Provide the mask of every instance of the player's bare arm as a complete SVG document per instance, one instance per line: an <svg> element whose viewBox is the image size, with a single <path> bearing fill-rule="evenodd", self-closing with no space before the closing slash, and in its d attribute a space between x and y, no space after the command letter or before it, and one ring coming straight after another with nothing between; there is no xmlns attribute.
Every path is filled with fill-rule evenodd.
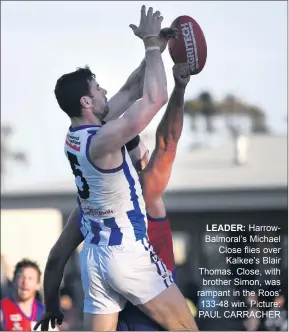
<svg viewBox="0 0 289 332"><path fill-rule="evenodd" d="M134 31L136 35L140 37L143 41L145 48L146 66L143 93L142 98L135 103L124 113L123 117L109 122L99 130L92 139L89 152L93 161L107 155L112 154L120 150L123 145L124 145L143 130L167 101L167 87L166 76L160 50L158 38L160 31L162 18L159 11L155 12L150 8L147 13L144 5L142 8L140 26Z"/></svg>
<svg viewBox="0 0 289 332"><path fill-rule="evenodd" d="M160 199L168 183L171 173L172 167L176 154L177 145L180 138L183 126L184 106L184 96L186 87L190 79L190 71L188 63L183 63L174 65L173 71L175 82L175 86L172 93L164 115L156 131L156 145L151 157L146 167L140 175L140 179L142 184L144 198L148 208L151 202L156 202L156 200Z"/></svg>
<svg viewBox="0 0 289 332"><path fill-rule="evenodd" d="M146 66L146 61L144 58L143 60L137 69L134 70L128 78L125 83L122 87L108 102L109 112L105 118L106 122L111 120L116 119L120 116L132 105L138 100L142 98L143 94L144 81ZM165 28L160 31L158 39L161 53L166 49L169 38L174 38L177 34L177 29L173 28ZM137 28L134 24L129 26L133 29Z"/></svg>

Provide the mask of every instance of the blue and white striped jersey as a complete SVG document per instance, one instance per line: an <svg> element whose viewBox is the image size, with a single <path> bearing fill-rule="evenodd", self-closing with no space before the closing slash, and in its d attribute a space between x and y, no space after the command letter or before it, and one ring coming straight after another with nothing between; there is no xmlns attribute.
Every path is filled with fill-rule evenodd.
<svg viewBox="0 0 289 332"><path fill-rule="evenodd" d="M102 130L100 126L85 125L69 129L66 137L65 148L65 153L70 163L75 178L75 182L78 192L78 200L82 213L81 223L80 227L85 239L85 241L96 245L115 245L126 244L141 239L147 235L147 222L144 202L138 176L125 147L122 148L123 162L119 167L109 170L103 170L95 166L91 160L89 154L89 146L92 138L98 130Z"/></svg>

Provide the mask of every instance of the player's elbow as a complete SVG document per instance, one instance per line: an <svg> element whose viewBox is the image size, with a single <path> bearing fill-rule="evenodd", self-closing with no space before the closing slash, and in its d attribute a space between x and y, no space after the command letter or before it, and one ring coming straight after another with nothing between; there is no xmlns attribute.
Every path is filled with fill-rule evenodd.
<svg viewBox="0 0 289 332"><path fill-rule="evenodd" d="M54 246L50 251L46 265L46 269L50 270L59 267L61 264L61 255L59 255L59 249L58 251L57 246Z"/></svg>
<svg viewBox="0 0 289 332"><path fill-rule="evenodd" d="M150 99L151 104L155 106L155 107L160 109L161 108L168 102L168 94L166 89L164 89L158 93L154 96L152 96L151 101Z"/></svg>
<svg viewBox="0 0 289 332"><path fill-rule="evenodd" d="M166 87L165 87L161 89L157 89L157 87L156 87L149 92L151 93L144 94L143 98L147 104L148 103L152 108L158 109L162 108L168 101L168 95Z"/></svg>

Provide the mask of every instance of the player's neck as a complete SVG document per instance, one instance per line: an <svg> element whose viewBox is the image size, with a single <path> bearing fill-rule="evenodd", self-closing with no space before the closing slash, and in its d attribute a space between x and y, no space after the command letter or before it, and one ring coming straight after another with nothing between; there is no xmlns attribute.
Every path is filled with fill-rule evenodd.
<svg viewBox="0 0 289 332"><path fill-rule="evenodd" d="M84 125L101 125L101 121L92 113L90 112L86 112L88 113L84 113L81 117L77 117L71 118L71 125L72 127L76 127Z"/></svg>
<svg viewBox="0 0 289 332"><path fill-rule="evenodd" d="M21 300L16 294L14 297L15 302L18 306L24 313L25 315L30 316L32 312L32 306L35 299L34 297L30 298L26 300Z"/></svg>

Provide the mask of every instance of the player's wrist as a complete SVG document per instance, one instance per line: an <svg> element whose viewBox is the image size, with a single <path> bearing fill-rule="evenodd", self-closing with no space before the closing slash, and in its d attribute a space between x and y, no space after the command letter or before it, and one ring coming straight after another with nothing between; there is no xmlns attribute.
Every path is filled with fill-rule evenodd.
<svg viewBox="0 0 289 332"><path fill-rule="evenodd" d="M160 47L158 37L152 36L144 38L143 37L143 42L146 49L149 47Z"/></svg>
<svg viewBox="0 0 289 332"><path fill-rule="evenodd" d="M45 311L47 312L51 312L55 311L56 308L60 308L60 300L59 296L52 299L47 300L49 301L45 301Z"/></svg>
<svg viewBox="0 0 289 332"><path fill-rule="evenodd" d="M178 92L185 93L186 85L176 82L175 81L175 85L174 90Z"/></svg>

